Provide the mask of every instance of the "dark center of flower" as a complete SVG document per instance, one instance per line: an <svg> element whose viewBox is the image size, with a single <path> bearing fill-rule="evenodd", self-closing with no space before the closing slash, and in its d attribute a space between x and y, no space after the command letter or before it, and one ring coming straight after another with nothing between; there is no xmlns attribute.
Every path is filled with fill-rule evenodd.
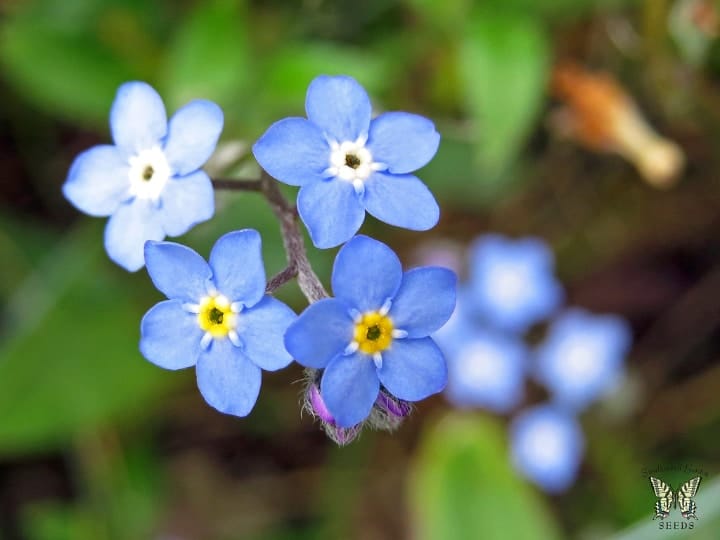
<svg viewBox="0 0 720 540"><path fill-rule="evenodd" d="M366 337L368 340L375 341L381 336L382 332L381 328L377 325L373 325L368 328L366 333Z"/></svg>
<svg viewBox="0 0 720 540"><path fill-rule="evenodd" d="M143 180L146 181L150 181L152 178L154 174L154 170L152 166L148 165L147 165L143 171L142 176Z"/></svg>
<svg viewBox="0 0 720 540"><path fill-rule="evenodd" d="M219 325L223 323L224 313L220 310L214 307L210 311L208 315L208 319L214 324Z"/></svg>
<svg viewBox="0 0 720 540"><path fill-rule="evenodd" d="M348 153L345 157L345 164L349 167L353 169L357 169L360 166L361 162L359 158L354 154L350 153Z"/></svg>

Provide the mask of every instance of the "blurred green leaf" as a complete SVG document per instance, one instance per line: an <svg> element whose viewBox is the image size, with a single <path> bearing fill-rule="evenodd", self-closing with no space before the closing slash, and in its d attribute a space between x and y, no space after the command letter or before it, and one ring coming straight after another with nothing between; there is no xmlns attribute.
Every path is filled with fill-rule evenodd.
<svg viewBox="0 0 720 540"><path fill-rule="evenodd" d="M334 75L342 74L354 77L373 95L384 88L387 80L388 72L386 59L381 55L373 54L366 50L334 43L310 42L296 42L286 44L267 59L267 71L262 98L268 101L268 106L275 108L302 111L307 87L314 78L321 74Z"/></svg>
<svg viewBox="0 0 720 540"><path fill-rule="evenodd" d="M75 230L51 251L41 265L20 285L6 308L9 336L0 345L0 408L3 412L3 420L0 424L0 454L34 450L65 441L73 435L93 428L100 424L145 411L150 403L158 399L173 377L146 362L137 351L139 321L145 309L136 296L147 292L144 275L131 276L113 267L102 251L100 225L95 223Z"/></svg>
<svg viewBox="0 0 720 540"><path fill-rule="evenodd" d="M225 107L237 100L250 81L253 73L247 41L247 18L242 0L214 0L210 2L198 2L196 8L188 13L177 29L168 53L162 86L169 108L174 109L196 98L210 99Z"/></svg>
<svg viewBox="0 0 720 540"><path fill-rule="evenodd" d="M8 78L24 96L48 112L70 119L77 123L99 125L106 121L110 105L118 85L132 77L129 69L90 35L61 29L51 23L35 20L28 16L17 16L8 19L0 28L0 58Z"/></svg>
<svg viewBox="0 0 720 540"><path fill-rule="evenodd" d="M420 540L468 540L481 539L546 540L560 538L557 529L550 517L550 512L527 484L519 478L509 464L503 429L486 416L453 414L445 417L425 435L411 477L411 507L414 519L414 528Z"/></svg>
<svg viewBox="0 0 720 540"><path fill-rule="evenodd" d="M490 176L497 175L517 154L536 118L543 100L549 61L548 42L538 22L517 13L510 13L479 10L471 19L462 40L460 51L460 72L463 79L466 102L475 124L480 162Z"/></svg>

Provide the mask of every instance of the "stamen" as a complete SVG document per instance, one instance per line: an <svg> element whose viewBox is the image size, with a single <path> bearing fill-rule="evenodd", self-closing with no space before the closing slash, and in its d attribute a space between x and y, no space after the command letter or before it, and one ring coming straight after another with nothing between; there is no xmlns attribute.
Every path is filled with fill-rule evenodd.
<svg viewBox="0 0 720 540"><path fill-rule="evenodd" d="M360 166L361 162L359 158L354 154L350 153L348 153L345 157L345 165L353 169L357 169Z"/></svg>
<svg viewBox="0 0 720 540"><path fill-rule="evenodd" d="M154 174L154 170L152 166L148 165L147 165L144 170L142 174L142 177L144 181L150 181L152 178Z"/></svg>

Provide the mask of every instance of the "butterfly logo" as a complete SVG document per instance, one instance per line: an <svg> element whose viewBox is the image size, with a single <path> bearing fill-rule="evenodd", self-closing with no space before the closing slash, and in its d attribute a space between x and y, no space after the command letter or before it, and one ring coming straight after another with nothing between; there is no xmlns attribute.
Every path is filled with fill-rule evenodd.
<svg viewBox="0 0 720 540"><path fill-rule="evenodd" d="M668 517L671 509L679 507L682 517L686 519L694 518L697 519L696 513L697 507L693 499L697 492L701 480L700 476L693 478L682 484L675 493L668 484L657 478L651 476L649 479L655 495L658 499L655 505L655 515L653 519L660 517L661 520Z"/></svg>

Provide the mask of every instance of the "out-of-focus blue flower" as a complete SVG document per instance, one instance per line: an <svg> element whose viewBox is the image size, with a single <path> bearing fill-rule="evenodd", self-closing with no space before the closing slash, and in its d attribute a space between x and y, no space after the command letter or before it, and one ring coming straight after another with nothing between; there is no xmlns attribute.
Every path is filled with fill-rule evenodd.
<svg viewBox="0 0 720 540"><path fill-rule="evenodd" d="M428 163L437 151L440 137L431 121L421 116L403 112L387 112L371 120L371 103L364 89L352 78L345 76L320 76L312 81L307 91L306 104L307 118L287 118L274 123L254 145L253 152L258 162L270 175L287 184L301 187L297 202L299 215L307 227L315 247L323 248L334 247L350 239L362 225L366 211L378 219L392 225L414 230L428 230L438 222L439 208L432 194L418 178L410 174Z"/></svg>
<svg viewBox="0 0 720 540"><path fill-rule="evenodd" d="M470 339L464 339L453 354L446 355L448 362L448 384L445 392L449 400L457 406L466 407L480 407L499 412L507 412L518 404L523 397L528 355L527 349L523 342L514 337L478 329Z"/></svg>
<svg viewBox="0 0 720 540"><path fill-rule="evenodd" d="M548 492L556 493L566 490L573 482L577 474L584 450L584 440L580 426L572 414L549 405L543 405L524 411L515 418L510 426L511 452L513 462L518 471Z"/></svg>
<svg viewBox="0 0 720 540"><path fill-rule="evenodd" d="M110 124L114 145L97 145L80 154L72 164L63 188L64 196L79 210L96 217L110 216L105 231L105 248L111 260L130 271L136 271L144 265L143 250L145 241L181 235L197 224L211 218L214 212L214 196L211 181L201 168L215 149L223 124L223 113L217 105L205 100L195 100L178 110L168 124L162 99L152 87L142 82L128 82L119 87L110 114Z"/></svg>
<svg viewBox="0 0 720 540"><path fill-rule="evenodd" d="M470 281L468 285L472 301L471 309L487 323L504 330L522 332L531 325L551 314L563 300L563 290L554 275L554 262L552 253L541 239L527 238L512 240L492 233L479 238L471 248L470 259Z"/></svg>
<svg viewBox="0 0 720 540"><path fill-rule="evenodd" d="M193 250L173 242L147 242L145 249L147 270L154 284L169 300L158 303L146 313L141 324L140 352L151 362L163 368L173 370L195 366L198 386L202 395L209 404L221 412L243 417L251 411L257 399L261 383L261 369L275 371L288 365L292 360L283 345L283 336L287 328L296 318L296 314L283 303L265 293L266 280L261 251L261 238L256 230L242 230L226 234L217 241L211 252L209 264Z"/></svg>
<svg viewBox="0 0 720 540"><path fill-rule="evenodd" d="M625 357L631 345L631 332L626 322L620 317L609 315L594 315L580 309L570 309L557 318L552 325L545 340L537 349L536 377L552 392L554 400L559 404L579 410L613 388L622 375Z"/></svg>
<svg viewBox="0 0 720 540"><path fill-rule="evenodd" d="M324 405L339 427L350 428L366 419L378 398L381 383L390 395L404 401L418 401L445 388L447 373L445 359L437 346L429 336L447 321L454 308L456 279L455 274L445 268L423 267L403 273L399 259L388 246L365 236L357 236L340 249L335 262L332 277L332 286L335 296L310 305L288 329L285 335L285 347L299 363L309 368L322 369L321 394Z"/></svg>

